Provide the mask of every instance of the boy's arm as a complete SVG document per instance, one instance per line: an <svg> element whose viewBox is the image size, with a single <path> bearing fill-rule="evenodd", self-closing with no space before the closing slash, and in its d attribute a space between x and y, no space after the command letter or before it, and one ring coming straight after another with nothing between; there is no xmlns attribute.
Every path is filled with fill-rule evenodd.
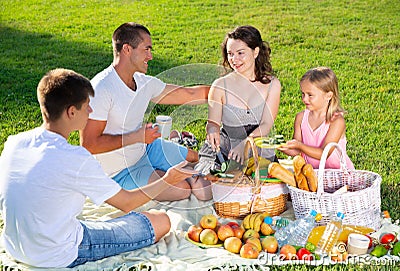
<svg viewBox="0 0 400 271"><path fill-rule="evenodd" d="M147 185L136 189L130 190L126 190L122 189L116 194L107 200L105 201L109 204L127 213L141 206L157 196L162 192L169 188L173 185L182 181L187 178L192 176L198 172L192 169L183 168L189 163L186 161L184 161L169 169L164 176L159 179L158 180Z"/></svg>

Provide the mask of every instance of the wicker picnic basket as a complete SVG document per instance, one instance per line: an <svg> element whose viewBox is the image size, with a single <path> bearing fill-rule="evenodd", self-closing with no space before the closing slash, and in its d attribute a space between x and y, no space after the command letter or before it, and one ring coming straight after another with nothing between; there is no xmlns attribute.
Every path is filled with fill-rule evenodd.
<svg viewBox="0 0 400 271"><path fill-rule="evenodd" d="M254 179L249 177L244 174L244 171L238 172L233 179L220 179L212 184L212 189L215 209L217 214L222 217L239 219L243 219L247 215L251 213L262 212L268 212L272 217L280 214L286 210L286 204L289 192L285 183L269 183L260 181L260 177L257 148L252 137L248 137L246 142L245 151L245 160L249 158L250 149L253 155L256 167Z"/></svg>
<svg viewBox="0 0 400 271"><path fill-rule="evenodd" d="M338 144L334 143L329 143L324 149L320 162L319 169L315 170L318 176L318 185L317 192L310 192L289 186L289 189L296 218L300 218L308 214L312 208L322 215L322 219L318 224L323 225L329 222L329 215L340 211L345 214L343 222L345 224L366 226L377 230L380 226L381 204L380 192L381 176L373 172L361 170L348 170L345 164L342 150ZM329 150L334 146L340 151L341 169L325 169L325 165ZM334 192L347 185L348 191L343 193Z"/></svg>

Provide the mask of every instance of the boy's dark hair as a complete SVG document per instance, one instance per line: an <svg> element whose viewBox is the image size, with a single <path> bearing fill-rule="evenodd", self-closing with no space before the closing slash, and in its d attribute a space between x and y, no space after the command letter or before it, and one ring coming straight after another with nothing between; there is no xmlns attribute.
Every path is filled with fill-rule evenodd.
<svg viewBox="0 0 400 271"><path fill-rule="evenodd" d="M71 70L61 68L52 70L45 74L38 84L37 91L37 96L43 116L50 121L54 121L60 118L63 112L71 106L75 106L79 110L83 103L88 100L89 95L94 97L94 91L90 82L86 77Z"/></svg>
<svg viewBox="0 0 400 271"><path fill-rule="evenodd" d="M112 38L113 47L114 55L116 55L121 51L124 44L129 44L133 49L137 48L139 44L143 41L143 39L141 35L142 33L146 33L149 35L151 35L149 30L144 26L143 25L132 22L128 22L119 26L114 32Z"/></svg>

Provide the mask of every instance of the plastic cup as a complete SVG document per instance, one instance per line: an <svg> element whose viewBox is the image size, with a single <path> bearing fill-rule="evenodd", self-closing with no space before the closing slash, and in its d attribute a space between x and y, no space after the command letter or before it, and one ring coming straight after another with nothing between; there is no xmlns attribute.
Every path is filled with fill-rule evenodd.
<svg viewBox="0 0 400 271"><path fill-rule="evenodd" d="M360 234L355 233L351 233L348 237L348 245L347 250L349 254L356 255L360 255L365 254L367 253L370 240L367 236Z"/></svg>
<svg viewBox="0 0 400 271"><path fill-rule="evenodd" d="M153 124L153 128L158 127L158 132L161 133L161 137L165 139L169 138L170 133L171 131L172 123L172 119L170 116L162 115L158 115L156 118L156 123Z"/></svg>

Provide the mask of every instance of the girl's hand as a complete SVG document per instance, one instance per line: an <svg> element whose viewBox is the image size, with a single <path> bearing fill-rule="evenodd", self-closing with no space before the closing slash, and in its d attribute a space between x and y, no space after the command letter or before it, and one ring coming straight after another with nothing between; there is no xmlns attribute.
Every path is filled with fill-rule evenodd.
<svg viewBox="0 0 400 271"><path fill-rule="evenodd" d="M285 145L282 147L289 149L299 149L301 142L297 141L299 140L293 139L288 141L287 141Z"/></svg>
<svg viewBox="0 0 400 271"><path fill-rule="evenodd" d="M286 142L285 144L278 148L277 149L285 154L290 156L294 156L300 153L300 145L303 144L299 141L295 139L294 139Z"/></svg>
<svg viewBox="0 0 400 271"><path fill-rule="evenodd" d="M242 142L235 147L231 149L228 155L228 159L234 160L235 161L241 164L243 164L244 160L244 150L246 142L246 140L243 140Z"/></svg>

